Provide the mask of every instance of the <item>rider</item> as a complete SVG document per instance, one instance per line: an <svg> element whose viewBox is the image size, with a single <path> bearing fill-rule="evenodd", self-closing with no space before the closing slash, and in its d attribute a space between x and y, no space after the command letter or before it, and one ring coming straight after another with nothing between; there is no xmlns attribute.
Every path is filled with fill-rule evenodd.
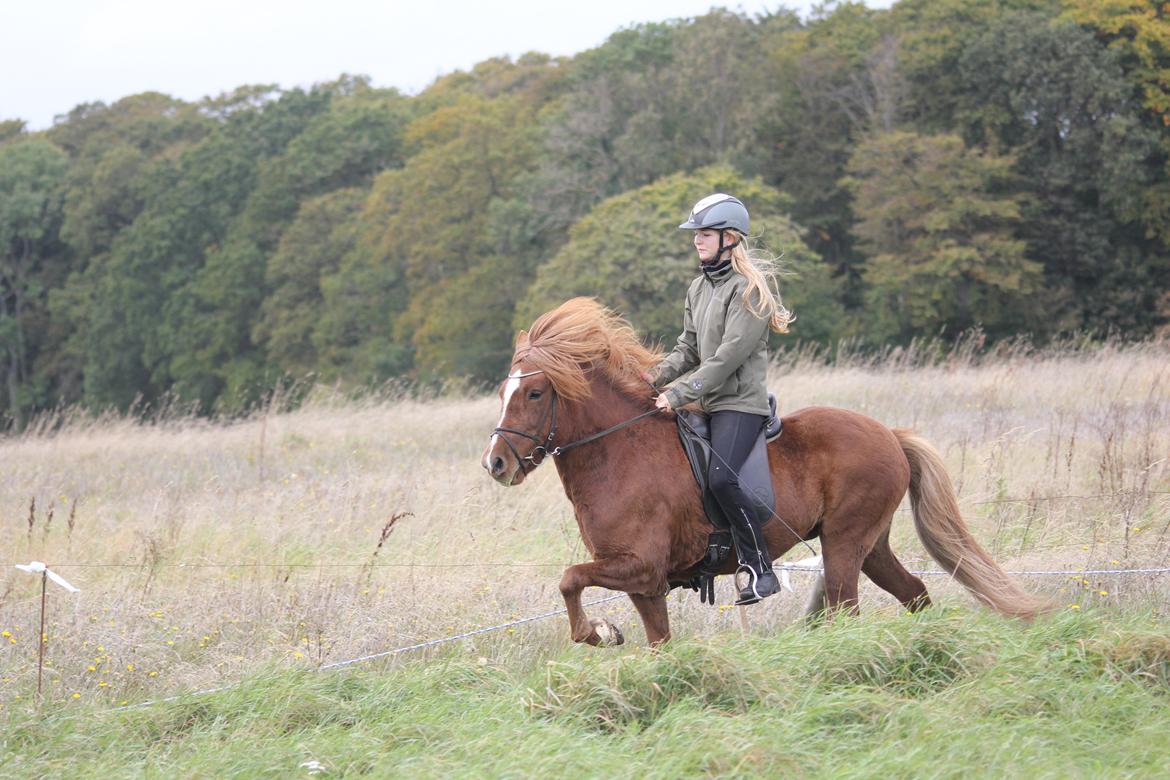
<svg viewBox="0 0 1170 780"><path fill-rule="evenodd" d="M710 487L729 520L741 571L748 574L747 584L740 590L736 604L751 604L778 591L780 586L772 568L772 561L749 494L739 484L737 476L754 445L770 411L765 383L767 364L767 330L784 333L793 318L773 289L775 271L770 259L748 251L749 214L741 200L719 192L699 200L680 229L694 230L693 242L700 261L701 274L691 283L686 296L683 329L673 350L649 377L657 388L690 371L687 381L676 383L656 398L656 407L668 411L697 400L709 416L713 456L708 473Z"/></svg>

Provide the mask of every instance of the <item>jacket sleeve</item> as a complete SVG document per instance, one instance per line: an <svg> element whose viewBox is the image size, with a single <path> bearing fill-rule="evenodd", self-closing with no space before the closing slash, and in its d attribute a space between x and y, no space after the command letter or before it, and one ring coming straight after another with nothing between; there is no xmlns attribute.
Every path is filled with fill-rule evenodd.
<svg viewBox="0 0 1170 780"><path fill-rule="evenodd" d="M693 368L699 364L699 357L697 336L694 324L691 305L691 297L688 291L684 309L684 320L683 329L672 352L655 368L653 384L657 387L662 387Z"/></svg>
<svg viewBox="0 0 1170 780"><path fill-rule="evenodd" d="M723 339L713 355L699 365L686 382L675 385L666 393L673 409L697 400L708 392L722 386L729 376L741 366L758 347L767 327L767 320L752 313L746 305L741 294L737 292L730 300L725 318Z"/></svg>

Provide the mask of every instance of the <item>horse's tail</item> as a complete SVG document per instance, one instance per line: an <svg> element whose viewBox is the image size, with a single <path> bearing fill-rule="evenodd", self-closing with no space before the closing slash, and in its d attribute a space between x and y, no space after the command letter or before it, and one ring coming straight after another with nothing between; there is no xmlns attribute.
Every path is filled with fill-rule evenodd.
<svg viewBox="0 0 1170 780"><path fill-rule="evenodd" d="M1045 601L1024 591L992 558L972 536L962 518L954 489L941 456L927 441L907 430L894 430L895 434L909 462L911 470L910 497L916 530L927 552L979 600L1003 614L1029 619L1051 607Z"/></svg>

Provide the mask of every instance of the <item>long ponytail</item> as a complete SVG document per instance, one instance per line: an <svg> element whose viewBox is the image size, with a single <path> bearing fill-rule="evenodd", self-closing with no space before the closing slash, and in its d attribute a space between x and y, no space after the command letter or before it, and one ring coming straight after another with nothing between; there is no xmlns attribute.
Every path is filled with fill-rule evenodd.
<svg viewBox="0 0 1170 780"><path fill-rule="evenodd" d="M776 278L779 274L775 256L756 248L750 249L746 245L747 238L737 231L727 231L738 239L731 251L732 268L747 279L748 285L743 294L744 303L751 312L762 318L767 318L770 329L778 333L787 333L789 324L795 320L794 316L783 304L777 287Z"/></svg>

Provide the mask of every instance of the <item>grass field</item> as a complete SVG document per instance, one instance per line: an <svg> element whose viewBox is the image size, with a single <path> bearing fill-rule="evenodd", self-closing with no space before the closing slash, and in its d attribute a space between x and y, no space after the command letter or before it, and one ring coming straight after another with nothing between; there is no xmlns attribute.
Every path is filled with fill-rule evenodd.
<svg viewBox="0 0 1170 780"><path fill-rule="evenodd" d="M794 574L796 591L753 606L746 638L735 609L702 607L691 593L670 597L676 641L664 654L648 654L635 614L624 599L593 608L624 627L629 645L614 652L571 646L563 615L372 664L316 673L317 666L554 610L561 569L585 555L554 470L545 467L515 490L496 486L477 462L499 408L494 396L452 395L424 401L395 396L346 401L322 391L294 411L274 405L244 421L214 422L175 414L154 423L120 417L47 419L25 435L0 441L0 541L8 559L0 581L0 680L5 774L128 774L205 775L309 773L300 763L316 759L335 775L748 774L767 766L789 774L958 776L980 768L997 775L1147 776L1170 760L1167 733L1169 575L1078 575L1078 569L1165 566L1170 548L1170 344L1131 345L1071 345L1041 353L1017 346L983 358L962 347L942 356L926 348L826 363L806 354L783 357L770 380L784 410L815 404L851 407L891 425L916 428L945 454L973 532L1009 570L1061 570L1062 576L1022 578L1028 587L1053 598L1058 612L1028 628L987 614L944 577L926 579L941 607L911 618L873 586L862 587L862 617L812 632L794 626L808 581ZM38 582L11 564L42 559L83 589L79 595L50 590L44 704L35 705ZM912 568L930 569L905 512L895 517L894 548ZM120 712L111 708L239 681L225 693Z"/></svg>
<svg viewBox="0 0 1170 780"><path fill-rule="evenodd" d="M212 696L110 714L85 704L72 719L22 720L6 729L4 772L10 776L307 777L314 761L323 776L449 777L689 777L720 776L912 777L1163 777L1170 755L1166 734L1170 665L1170 642L1150 615L1063 614L1028 629L961 607L913 616L893 615L842 621L817 633L788 628L769 636L718 635L674 643L662 654L552 650L547 661L518 664L458 653L395 669L313 673L273 669L250 675L243 686Z"/></svg>

